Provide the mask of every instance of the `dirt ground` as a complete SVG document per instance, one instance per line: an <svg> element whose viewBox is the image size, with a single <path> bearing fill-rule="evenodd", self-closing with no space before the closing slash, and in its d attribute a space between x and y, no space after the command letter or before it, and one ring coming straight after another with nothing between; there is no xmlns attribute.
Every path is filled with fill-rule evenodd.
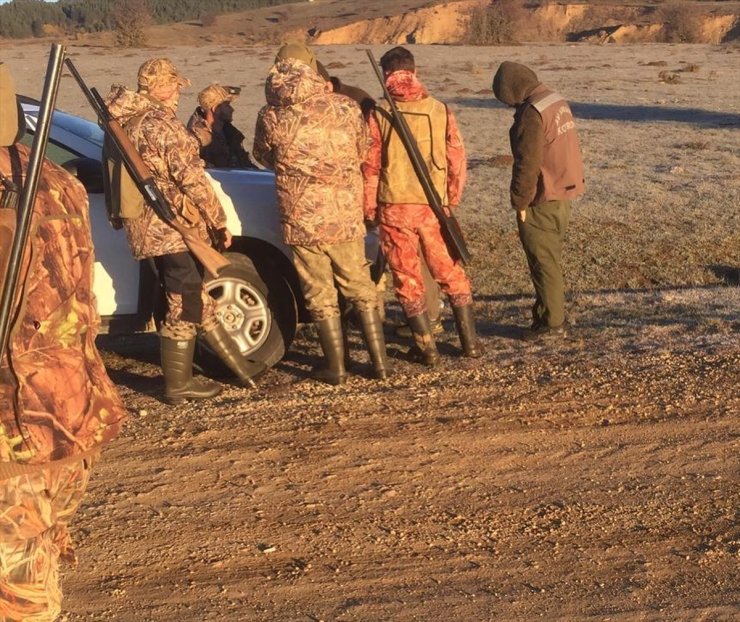
<svg viewBox="0 0 740 622"><path fill-rule="evenodd" d="M74 526L81 565L64 575L67 621L344 620L732 620L740 616L738 452L740 334L738 272L740 261L737 47L700 45L597 46L580 44L481 48L415 46L421 78L457 113L468 150L471 174L460 216L475 257L471 267L486 354L481 361L462 360L448 319L442 370L428 371L403 360L404 343L389 342L398 373L384 383L365 380L367 358L354 333L355 374L347 387L333 388L306 379L319 350L308 332L297 339L288 356L255 391L231 387L206 405L171 408L160 403L156 342L151 336L101 341L108 366L132 413L124 434L106 450ZM499 61L523 61L574 104L587 166L588 194L575 206L566 254L572 336L551 346L527 345L516 338L527 319L530 286L507 200L509 111L492 101L489 82ZM194 82L180 109L186 119L198 89L214 79L244 86L235 121L250 136L274 48L213 45L118 52L102 47L69 47L82 73L103 92L116 80L132 85L138 65L149 56L166 53ZM48 45L0 45L0 52L27 94L38 94ZM319 57L342 78L377 93L362 45L319 48ZM70 112L91 116L67 77L58 104ZM389 320L400 312L389 300Z"/></svg>
<svg viewBox="0 0 740 622"><path fill-rule="evenodd" d="M443 344L444 368L429 372L402 359L404 343L390 342L397 374L385 383L366 380L367 358L353 334L354 377L346 388L322 386L306 378L309 365L319 357L315 341L300 337L288 358L254 391L232 387L206 405L173 408L160 404L156 344L150 336L106 345L106 361L133 414L124 435L107 450L75 526L82 564L65 575L68 621L417 620L729 620L738 618L740 537L737 520L740 336L738 287L602 293L579 297L579 323L571 338L554 346L529 346L515 338L529 301L523 297L483 296L480 306L486 355L481 362L461 359L449 325Z"/></svg>

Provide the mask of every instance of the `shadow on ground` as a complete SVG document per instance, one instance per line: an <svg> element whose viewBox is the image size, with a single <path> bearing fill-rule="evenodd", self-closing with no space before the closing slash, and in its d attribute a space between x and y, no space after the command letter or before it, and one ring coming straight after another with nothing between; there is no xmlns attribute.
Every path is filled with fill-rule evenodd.
<svg viewBox="0 0 740 622"><path fill-rule="evenodd" d="M592 120L606 120L628 122L659 122L682 123L705 126L740 126L740 114L694 108L683 108L656 106L615 104L571 101L570 106L576 118ZM467 97L451 98L449 102L463 107L476 108L507 108L492 96L487 98Z"/></svg>

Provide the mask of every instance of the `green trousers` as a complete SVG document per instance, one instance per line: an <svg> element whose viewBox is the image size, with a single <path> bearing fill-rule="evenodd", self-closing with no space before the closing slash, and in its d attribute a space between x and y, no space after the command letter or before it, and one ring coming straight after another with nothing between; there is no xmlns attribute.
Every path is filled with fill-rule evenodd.
<svg viewBox="0 0 740 622"><path fill-rule="evenodd" d="M535 303L532 308L532 316L535 324L557 328L565 322L564 301L564 281L562 263L562 251L571 212L571 201L549 201L527 208L525 222L518 221L519 235L527 260L536 295Z"/></svg>

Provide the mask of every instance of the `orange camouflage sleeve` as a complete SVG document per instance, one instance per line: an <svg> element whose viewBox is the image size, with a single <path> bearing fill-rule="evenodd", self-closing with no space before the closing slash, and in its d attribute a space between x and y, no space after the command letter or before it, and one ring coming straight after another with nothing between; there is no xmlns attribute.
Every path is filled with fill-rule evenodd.
<svg viewBox="0 0 740 622"><path fill-rule="evenodd" d="M369 136L370 145L363 163L362 168L364 180L364 219L370 221L376 221L378 217L377 210L378 206L377 201L377 197L382 154L382 140L380 128L374 115L370 115L367 123Z"/></svg>
<svg viewBox="0 0 740 622"><path fill-rule="evenodd" d="M226 224L226 217L224 211L206 174L203 160L200 158L197 140L182 126L168 125L170 136L162 137L170 147L164 150L168 171L174 182L188 199L197 209L208 226L214 229L224 228Z"/></svg>
<svg viewBox="0 0 740 622"><path fill-rule="evenodd" d="M460 203L467 176L467 164L465 150L461 134L455 118L452 112L448 108L447 113L447 127L446 144L448 175L447 189L449 205L456 206Z"/></svg>

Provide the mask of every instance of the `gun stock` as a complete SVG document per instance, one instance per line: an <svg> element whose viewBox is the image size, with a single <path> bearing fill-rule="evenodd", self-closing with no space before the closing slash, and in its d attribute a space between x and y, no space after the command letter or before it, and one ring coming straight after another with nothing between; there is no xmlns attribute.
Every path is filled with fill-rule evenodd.
<svg viewBox="0 0 740 622"><path fill-rule="evenodd" d="M458 222L456 218L445 210L438 193L434 186L423 158L416 142L402 114L398 109L386 86L384 78L371 50L366 50L369 59L383 90L385 99L389 102L392 124L399 136L406 150L415 173L430 206L440 223L442 236L451 255L455 259L465 264L469 262L471 257Z"/></svg>
<svg viewBox="0 0 740 622"><path fill-rule="evenodd" d="M113 118L98 91L94 88L90 89L84 81L71 60L67 57L66 64L97 116L102 129L106 132L132 178L145 199L156 215L168 224L180 234L189 250L213 278L218 277L220 270L231 264L221 253L200 237L196 227L190 227L178 221L175 213L157 186L149 169L119 123Z"/></svg>

